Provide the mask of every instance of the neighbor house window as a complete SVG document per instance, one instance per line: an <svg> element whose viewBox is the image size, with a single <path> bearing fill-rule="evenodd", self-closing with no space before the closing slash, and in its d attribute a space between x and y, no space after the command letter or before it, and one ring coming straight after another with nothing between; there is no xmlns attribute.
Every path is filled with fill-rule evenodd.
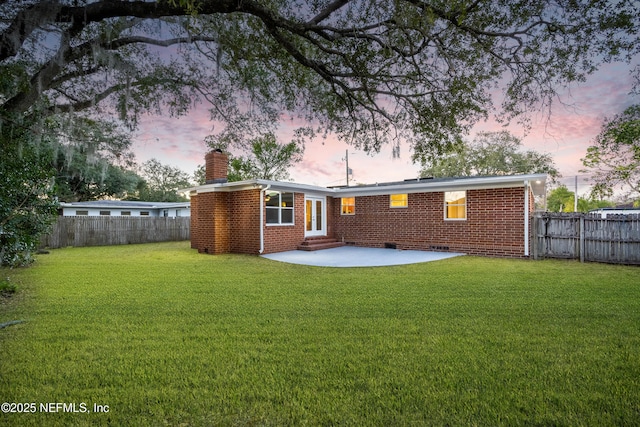
<svg viewBox="0 0 640 427"><path fill-rule="evenodd" d="M140 216L149 216L150 214L150 212L148 211L141 211L140 214Z"/></svg>
<svg viewBox="0 0 640 427"><path fill-rule="evenodd" d="M444 195L445 200L444 207L444 215L445 219L458 220L462 220L466 219L466 191L453 191L451 192L445 192Z"/></svg>
<svg viewBox="0 0 640 427"><path fill-rule="evenodd" d="M393 208L398 208L407 207L408 205L408 195L406 194L391 194L390 197L390 207Z"/></svg>
<svg viewBox="0 0 640 427"><path fill-rule="evenodd" d="M109 216L111 215L111 211L101 211L100 210L99 215L104 216Z"/></svg>
<svg viewBox="0 0 640 427"><path fill-rule="evenodd" d="M131 211L121 211L121 216L131 216Z"/></svg>
<svg viewBox="0 0 640 427"><path fill-rule="evenodd" d="M80 216L88 216L88 211L86 210L76 210L75 215Z"/></svg>
<svg viewBox="0 0 640 427"><path fill-rule="evenodd" d="M355 197L344 197L342 198L341 199L341 214L344 215L354 215L355 213Z"/></svg>
<svg viewBox="0 0 640 427"><path fill-rule="evenodd" d="M294 194L289 192L277 192L273 191L267 193L265 197L266 205L266 224L294 224Z"/></svg>

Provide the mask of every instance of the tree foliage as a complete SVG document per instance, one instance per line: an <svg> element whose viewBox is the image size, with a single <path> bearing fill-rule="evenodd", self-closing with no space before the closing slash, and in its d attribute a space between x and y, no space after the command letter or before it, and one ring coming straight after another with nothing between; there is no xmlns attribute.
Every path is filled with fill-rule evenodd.
<svg viewBox="0 0 640 427"><path fill-rule="evenodd" d="M66 202L94 200L106 197L116 197L121 198L134 191L141 179L132 169L135 167L134 155L130 150L131 143L130 134L113 122L76 117L72 123L63 123L54 117L49 119L53 153L52 163L56 171L56 194L59 199Z"/></svg>
<svg viewBox="0 0 640 427"><path fill-rule="evenodd" d="M473 124L495 112L500 120L525 119L532 109L549 107L559 88L582 79L597 68L599 62L630 58L639 53L638 33L640 15L635 0L582 0L551 2L547 0L438 1L404 0L390 1L368 0L186 0L130 1L108 0L7 0L0 3L0 125L2 129L2 159L24 155L24 142L33 147L47 135L49 119L72 124L79 117L89 120L116 119L133 130L143 113L185 114L196 102L207 101L218 130L215 138L224 143L239 143L274 131L282 118L314 124L301 126L305 136L330 133L366 151L377 151L384 143L410 142L416 160L430 159L458 145ZM493 105L499 83L503 103ZM13 144L11 134L21 133L21 144Z"/></svg>
<svg viewBox="0 0 640 427"><path fill-rule="evenodd" d="M550 191L547 197L547 210L551 212L575 212L575 193L571 191L564 185L561 185ZM615 203L605 200L600 200L593 197L587 198L578 197L577 211L585 213L595 209L609 207L613 207Z"/></svg>
<svg viewBox="0 0 640 427"><path fill-rule="evenodd" d="M279 143L274 133L268 133L248 141L243 145L249 154L229 157L228 180L232 182L253 179L276 180L285 180L290 179L289 168L303 159L304 149L303 141L297 137L288 143ZM229 147L220 144L215 138L205 138L206 143L212 148L227 151Z"/></svg>
<svg viewBox="0 0 640 427"><path fill-rule="evenodd" d="M587 155L582 160L584 166L590 169L586 171L593 173L593 182L592 193L597 196L609 196L613 193L613 189L622 185L630 188L635 198L640 197L640 105L633 105L611 119L605 120L601 130L591 146L587 150Z"/></svg>
<svg viewBox="0 0 640 427"><path fill-rule="evenodd" d="M51 157L50 146L35 145L24 139L26 135L1 129L3 148L15 149L20 155L5 156L3 152L0 167L0 265L13 267L26 265L32 262L32 253L37 247L39 236L46 231L55 217L57 202L52 196L54 184L52 177Z"/></svg>
<svg viewBox="0 0 640 427"><path fill-rule="evenodd" d="M15 77L3 83L2 120L15 120L18 113L58 114L83 111L89 108L115 109L123 121L134 126L140 113L168 107L170 113L183 114L197 99L210 101L214 119L227 123L219 138L230 140L263 134L285 113L311 121L366 150L377 150L382 144L403 137L412 141L415 157L422 159L456 145L470 126L494 111L493 93L498 82L504 84L499 116L508 120L550 103L560 86L583 79L597 67L598 61L626 58L637 54L638 7L634 1L582 0L552 3L546 0L440 1L319 0L307 3L296 0L226 0L133 2L110 0L91 1L9 0L0 4L0 72Z"/></svg>
<svg viewBox="0 0 640 427"><path fill-rule="evenodd" d="M178 189L189 187L192 185L190 176L186 173L178 168L163 164L156 159L152 159L142 164L142 176L144 180L139 187L138 199L143 201L164 202L172 202L185 201L186 199L178 194Z"/></svg>
<svg viewBox="0 0 640 427"><path fill-rule="evenodd" d="M539 153L533 150L522 150L521 140L506 131L499 132L487 132L479 133L473 141L463 143L454 151L430 162L425 162L421 171L421 176L439 177L504 175L538 173L545 173L554 178L559 176L559 172L555 167L552 157L548 154Z"/></svg>

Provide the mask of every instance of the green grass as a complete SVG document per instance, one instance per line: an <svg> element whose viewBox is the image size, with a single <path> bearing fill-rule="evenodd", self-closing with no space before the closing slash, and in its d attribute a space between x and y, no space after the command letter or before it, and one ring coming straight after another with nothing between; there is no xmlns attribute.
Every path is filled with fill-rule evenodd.
<svg viewBox="0 0 640 427"><path fill-rule="evenodd" d="M0 323L19 319L27 322L0 329L0 402L37 403L38 414L0 414L0 425L60 425L178 426L385 425L640 425L640 268L552 261L541 262L465 257L408 266L341 269L291 265L249 256L232 255L218 256L198 255L186 242L112 247L62 249L40 256L35 267L1 272L20 290L0 304ZM109 413L41 413L39 404L54 402L109 406Z"/></svg>

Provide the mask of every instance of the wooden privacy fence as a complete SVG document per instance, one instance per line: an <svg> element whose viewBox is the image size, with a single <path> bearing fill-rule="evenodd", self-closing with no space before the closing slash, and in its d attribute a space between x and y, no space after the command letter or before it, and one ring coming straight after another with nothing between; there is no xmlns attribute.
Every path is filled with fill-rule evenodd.
<svg viewBox="0 0 640 427"><path fill-rule="evenodd" d="M86 246L118 245L129 244L189 240L190 236L190 217L132 217L60 216L52 227L51 232L43 237L40 247L58 248L70 246L80 247Z"/></svg>
<svg viewBox="0 0 640 427"><path fill-rule="evenodd" d="M588 261L609 263L632 264L640 264L640 215L610 215L604 218L597 214L563 213L553 213L544 212L534 214L532 221L532 241L531 254L534 259L554 258L579 259L583 262Z"/></svg>

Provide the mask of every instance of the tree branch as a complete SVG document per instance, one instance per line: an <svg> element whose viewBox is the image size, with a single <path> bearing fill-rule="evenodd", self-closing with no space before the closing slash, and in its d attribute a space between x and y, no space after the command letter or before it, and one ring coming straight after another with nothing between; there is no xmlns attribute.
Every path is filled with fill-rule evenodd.
<svg viewBox="0 0 640 427"><path fill-rule="evenodd" d="M336 0L330 4L322 11L308 22L308 24L313 24L317 25L322 21L328 18L332 13L346 5L351 0Z"/></svg>

